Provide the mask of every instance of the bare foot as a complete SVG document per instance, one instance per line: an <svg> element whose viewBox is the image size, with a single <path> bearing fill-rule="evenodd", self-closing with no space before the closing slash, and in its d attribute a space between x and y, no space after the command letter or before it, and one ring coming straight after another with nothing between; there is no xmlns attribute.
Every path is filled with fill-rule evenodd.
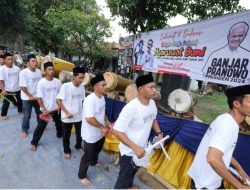
<svg viewBox="0 0 250 190"><path fill-rule="evenodd" d="M64 159L69 160L71 159L71 155L68 153L64 153Z"/></svg>
<svg viewBox="0 0 250 190"><path fill-rule="evenodd" d="M30 149L30 150L35 151L36 151L36 146L31 144Z"/></svg>
<svg viewBox="0 0 250 190"><path fill-rule="evenodd" d="M137 185L133 184L129 189L139 189L141 188Z"/></svg>
<svg viewBox="0 0 250 190"><path fill-rule="evenodd" d="M1 116L1 120L8 120L8 116Z"/></svg>
<svg viewBox="0 0 250 190"><path fill-rule="evenodd" d="M27 132L24 132L24 130L21 134L22 139L23 138L27 138Z"/></svg>
<svg viewBox="0 0 250 190"><path fill-rule="evenodd" d="M80 147L82 148L77 149L79 152L84 153L84 148Z"/></svg>
<svg viewBox="0 0 250 190"><path fill-rule="evenodd" d="M85 178L84 179L80 179L80 182L81 184L86 186L91 184L92 183L88 180L90 179Z"/></svg>

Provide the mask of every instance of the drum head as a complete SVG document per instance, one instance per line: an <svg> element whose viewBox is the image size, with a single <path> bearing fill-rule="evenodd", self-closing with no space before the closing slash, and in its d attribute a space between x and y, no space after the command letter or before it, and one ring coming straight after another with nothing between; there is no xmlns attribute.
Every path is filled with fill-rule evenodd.
<svg viewBox="0 0 250 190"><path fill-rule="evenodd" d="M130 84L130 86L129 84L125 90L125 94L126 102L130 102L130 101L138 96L138 91L136 85L137 84Z"/></svg>
<svg viewBox="0 0 250 190"><path fill-rule="evenodd" d="M59 77L58 77L61 82L64 83L72 81L73 77L73 72L66 71L62 71L59 73Z"/></svg>
<svg viewBox="0 0 250 190"><path fill-rule="evenodd" d="M177 113L184 113L188 111L191 107L192 103L192 99L188 92L185 91L181 89L177 89L170 93L169 97L168 98L168 104L172 110L173 110Z"/></svg>
<svg viewBox="0 0 250 190"><path fill-rule="evenodd" d="M45 55L47 56L43 57L41 64L41 68L40 68L42 73L44 74L45 70L44 72L44 63L48 62L52 62L54 66L53 59L53 57L49 55Z"/></svg>
<svg viewBox="0 0 250 190"><path fill-rule="evenodd" d="M82 84L83 82L84 86L88 85L90 82L90 74L89 73L85 73L85 74Z"/></svg>
<svg viewBox="0 0 250 190"><path fill-rule="evenodd" d="M103 75L107 84L107 90L111 90L115 88L117 84L117 79L114 77L117 77L114 73L110 72L105 72L107 73L103 73L105 74Z"/></svg>

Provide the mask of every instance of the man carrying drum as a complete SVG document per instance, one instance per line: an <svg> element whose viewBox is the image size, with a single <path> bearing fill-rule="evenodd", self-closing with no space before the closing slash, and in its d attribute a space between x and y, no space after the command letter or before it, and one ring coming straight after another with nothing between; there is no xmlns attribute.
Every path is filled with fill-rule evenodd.
<svg viewBox="0 0 250 190"><path fill-rule="evenodd" d="M84 141L84 154L81 159L78 176L82 185L89 185L90 181L87 177L87 172L89 165L101 166L98 162L98 156L102 149L105 139L103 134L107 132L107 127L110 123L107 118L105 114L105 103L104 94L106 90L106 83L103 75L97 75L91 80L91 84L94 88L94 92L87 96L83 104L83 117L82 122L81 135Z"/></svg>
<svg viewBox="0 0 250 190"><path fill-rule="evenodd" d="M82 141L81 135L82 113L82 108L83 102L85 98L85 90L84 86L82 82L84 78L85 70L83 67L75 67L73 70L73 81L65 83L62 86L57 97L56 101L58 105L61 109L61 116L63 131L63 136L64 158L67 159L71 159L70 139L72 127L74 125L76 133L76 142L75 147L78 151L83 152L83 149L81 145Z"/></svg>
<svg viewBox="0 0 250 190"><path fill-rule="evenodd" d="M52 115L53 120L55 123L56 128L57 132L57 137L60 138L62 137L62 125L60 117L60 111L57 104L56 103L56 97L62 85L61 81L59 79L55 78L54 77L54 66L52 62L47 62L44 64L45 76L45 77L41 79L38 83L37 88L37 95L39 106L40 104L40 109L43 115L46 116ZM36 128L33 134L33 137L31 143L31 150L35 151L37 147L39 141L42 136L45 129L48 123L48 122L41 118L38 123Z"/></svg>

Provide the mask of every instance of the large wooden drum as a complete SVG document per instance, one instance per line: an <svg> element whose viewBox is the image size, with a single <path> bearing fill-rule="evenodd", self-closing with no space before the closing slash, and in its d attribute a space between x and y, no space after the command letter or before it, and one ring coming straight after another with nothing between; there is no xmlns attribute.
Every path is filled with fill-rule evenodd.
<svg viewBox="0 0 250 190"><path fill-rule="evenodd" d="M38 66L41 70L44 75L44 63L48 62L52 62L54 64L55 72L55 77L59 77L59 73L63 70L65 71L69 71L72 72L74 67L76 66L74 64L64 60L48 55L44 57L40 56L37 56L38 64Z"/></svg>
<svg viewBox="0 0 250 190"><path fill-rule="evenodd" d="M117 91L124 92L127 86L133 83L131 80L124 78L112 72L106 72L105 74L104 72L104 77L107 84L107 90L110 91L114 90Z"/></svg>

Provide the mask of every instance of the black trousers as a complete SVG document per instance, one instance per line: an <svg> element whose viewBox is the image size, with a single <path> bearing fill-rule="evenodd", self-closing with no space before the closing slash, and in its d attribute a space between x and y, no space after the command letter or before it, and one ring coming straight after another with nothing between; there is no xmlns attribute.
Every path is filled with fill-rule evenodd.
<svg viewBox="0 0 250 190"><path fill-rule="evenodd" d="M96 164L98 160L98 156L101 151L103 147L104 141L105 143L105 138L103 138L98 141L94 143L86 143L88 142L84 141L84 154L81 159L78 175L79 179L83 179L86 178L87 172L89 165L94 165Z"/></svg>
<svg viewBox="0 0 250 190"><path fill-rule="evenodd" d="M20 113L22 113L22 101L20 96L20 92L22 91L13 92L9 92L7 91L8 94L16 94L14 95L9 95L5 96L6 98L12 102L13 102L14 106L17 106L19 114ZM5 99L3 99L3 103L2 107L1 116L7 116L8 111L10 103Z"/></svg>
<svg viewBox="0 0 250 190"><path fill-rule="evenodd" d="M79 122L67 123L62 122L63 132L63 141L64 153L68 153L70 154L71 152L70 145L70 141L71 131L74 124L75 129L76 139L76 141L75 148L77 149L81 148L82 139L81 136L81 123L82 123L80 120Z"/></svg>
<svg viewBox="0 0 250 190"><path fill-rule="evenodd" d="M197 189L195 186L195 184L192 178L191 179L191 185L190 189ZM222 180L221 186L216 189L225 189L223 182ZM201 188L204 189L208 189L206 188Z"/></svg>
<svg viewBox="0 0 250 190"><path fill-rule="evenodd" d="M37 126L33 134L33 138L32 139L31 144L37 146L40 139L41 138L44 131L48 123L47 122L42 120L41 118L38 122ZM58 111L56 111L51 113L53 120L55 123L57 133L57 137L59 138L62 137L62 126L61 117L59 113L58 115Z"/></svg>
<svg viewBox="0 0 250 190"><path fill-rule="evenodd" d="M138 171L139 167L137 167L133 164L132 163L132 157L130 156L122 155L124 156L119 155L120 163L120 168L118 176L116 183L114 187L114 189L127 189L132 187L134 178L137 171Z"/></svg>

